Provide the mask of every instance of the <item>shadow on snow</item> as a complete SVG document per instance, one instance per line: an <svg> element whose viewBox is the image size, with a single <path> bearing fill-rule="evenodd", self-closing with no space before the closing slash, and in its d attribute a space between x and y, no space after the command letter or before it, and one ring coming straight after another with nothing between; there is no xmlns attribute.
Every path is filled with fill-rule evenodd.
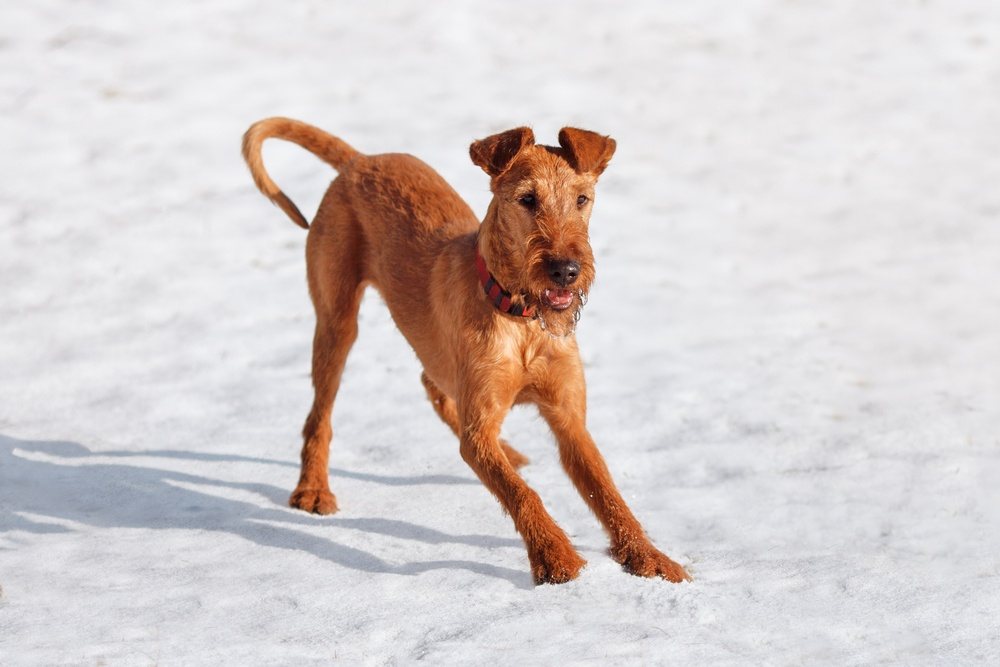
<svg viewBox="0 0 1000 667"><path fill-rule="evenodd" d="M140 452L93 452L78 443L53 441L24 441L0 435L0 533L14 531L41 533L71 532L73 528L59 525L60 520L101 527L204 530L227 532L263 546L304 551L342 566L366 572L411 575L438 569L462 569L486 576L502 579L522 588L532 588L527 568L522 571L466 560L448 560L391 564L365 551L305 532L304 528L315 528L321 521L329 524L333 533L342 528L432 544L460 544L485 548L522 547L520 540L483 535L455 535L398 519L315 517L283 507L289 492L271 485L249 482L234 482L136 464L129 459L158 458L208 462L217 465L244 463L296 466L287 461L171 450ZM392 486L478 484L472 479L448 475L386 476L332 470L332 475ZM279 506L267 507L192 490L190 484L226 488L259 494Z"/></svg>

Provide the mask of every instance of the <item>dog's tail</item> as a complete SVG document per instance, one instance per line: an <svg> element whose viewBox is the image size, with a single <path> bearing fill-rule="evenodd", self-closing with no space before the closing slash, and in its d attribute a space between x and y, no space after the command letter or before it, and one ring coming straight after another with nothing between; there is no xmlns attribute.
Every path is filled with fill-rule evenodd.
<svg viewBox="0 0 1000 667"><path fill-rule="evenodd" d="M306 219L295 204L287 197L268 175L264 167L261 152L262 143L269 138L278 138L295 143L309 151L339 171L360 153L340 139L306 123L291 119L279 117L273 117L256 122L248 129L243 138L242 149L243 156L249 168L254 181L259 190L301 227L308 229L309 225Z"/></svg>

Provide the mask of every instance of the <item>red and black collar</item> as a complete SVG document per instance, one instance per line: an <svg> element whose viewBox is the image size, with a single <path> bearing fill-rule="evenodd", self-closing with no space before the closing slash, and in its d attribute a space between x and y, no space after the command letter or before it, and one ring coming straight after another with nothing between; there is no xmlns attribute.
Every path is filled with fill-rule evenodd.
<svg viewBox="0 0 1000 667"><path fill-rule="evenodd" d="M504 313L523 318L532 318L536 315L533 307L512 303L512 295L501 287L494 277L489 271L486 264L477 247L476 252L476 264L477 272L485 293L497 309Z"/></svg>

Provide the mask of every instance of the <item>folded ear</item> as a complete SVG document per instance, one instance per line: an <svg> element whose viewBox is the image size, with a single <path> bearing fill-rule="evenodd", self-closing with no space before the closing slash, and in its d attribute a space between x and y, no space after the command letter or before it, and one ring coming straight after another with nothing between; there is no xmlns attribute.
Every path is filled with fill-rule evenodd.
<svg viewBox="0 0 1000 667"><path fill-rule="evenodd" d="M470 154L472 161L492 177L502 174L508 167L516 155L526 147L534 144L534 133L529 127L519 127L486 138L472 143L470 147Z"/></svg>
<svg viewBox="0 0 1000 667"><path fill-rule="evenodd" d="M591 173L597 176L603 172L614 153L616 148L616 142L612 138L589 131L570 127L563 127L558 136L559 144L563 148L565 157L576 172L581 173Z"/></svg>

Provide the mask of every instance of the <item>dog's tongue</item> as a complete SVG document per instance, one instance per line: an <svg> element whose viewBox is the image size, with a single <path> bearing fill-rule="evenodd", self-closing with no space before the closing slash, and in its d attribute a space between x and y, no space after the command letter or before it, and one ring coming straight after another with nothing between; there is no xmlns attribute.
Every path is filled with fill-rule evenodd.
<svg viewBox="0 0 1000 667"><path fill-rule="evenodd" d="M573 291L566 289L546 289L543 294L544 299L549 306L555 309L559 310L567 308L571 305L574 297Z"/></svg>

